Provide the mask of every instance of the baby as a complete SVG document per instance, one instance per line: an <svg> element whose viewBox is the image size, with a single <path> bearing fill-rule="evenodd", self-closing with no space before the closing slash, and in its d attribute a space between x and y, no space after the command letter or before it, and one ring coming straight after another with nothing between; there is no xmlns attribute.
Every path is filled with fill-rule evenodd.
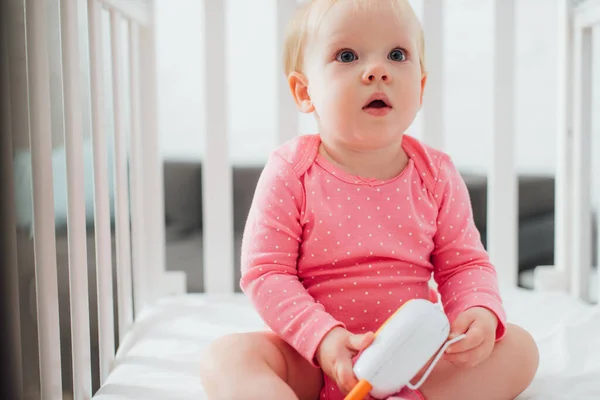
<svg viewBox="0 0 600 400"><path fill-rule="evenodd" d="M425 298L435 301L428 283L433 275L443 307L451 323L451 337L465 333L467 337L451 346L418 392L406 388L391 398L432 400L439 399L513 399L530 385L538 366L537 347L528 332L507 322L495 274L475 227L466 185L448 156L405 134L421 107L427 77L422 29L407 0L308 0L289 27L285 51L285 71L294 100L302 112L315 114L320 133L297 137L273 151L260 178L248 218L242 246L242 287L271 331L229 335L210 345L200 371L208 399L343 399L357 381L351 369L356 355L373 341L373 334L389 316L410 299Z"/></svg>

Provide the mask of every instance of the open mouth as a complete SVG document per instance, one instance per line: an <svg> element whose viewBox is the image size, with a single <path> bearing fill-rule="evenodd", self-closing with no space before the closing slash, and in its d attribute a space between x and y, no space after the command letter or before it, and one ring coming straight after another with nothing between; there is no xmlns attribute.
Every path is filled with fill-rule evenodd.
<svg viewBox="0 0 600 400"><path fill-rule="evenodd" d="M364 110L371 109L379 109L392 108L391 103L385 93L379 92L380 93L375 93L371 95L371 97L367 100L366 104L363 108Z"/></svg>
<svg viewBox="0 0 600 400"><path fill-rule="evenodd" d="M366 104L363 108L363 110L371 115L376 116L383 116L388 114L392 109L391 103L388 97L384 93L380 92L374 94L367 100Z"/></svg>
<svg viewBox="0 0 600 400"><path fill-rule="evenodd" d="M365 108L374 108L376 109L388 107L390 106L383 100L374 100L365 106Z"/></svg>

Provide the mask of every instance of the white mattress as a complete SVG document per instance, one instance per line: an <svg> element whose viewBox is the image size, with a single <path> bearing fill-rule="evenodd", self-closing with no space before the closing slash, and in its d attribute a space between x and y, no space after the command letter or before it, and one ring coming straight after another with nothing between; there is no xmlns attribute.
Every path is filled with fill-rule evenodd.
<svg viewBox="0 0 600 400"><path fill-rule="evenodd" d="M212 340L227 333L262 329L263 323L242 296L210 297L203 295L187 295L182 297L166 299L137 323L118 354L115 366L105 385L98 392L94 398L100 400L132 399L141 400L197 400L206 399L198 375L198 364L202 349ZM523 326L533 334L540 348L541 364L535 382L518 400L600 399L600 309L585 305L560 294L534 294L525 290L511 289L503 293L510 321Z"/></svg>

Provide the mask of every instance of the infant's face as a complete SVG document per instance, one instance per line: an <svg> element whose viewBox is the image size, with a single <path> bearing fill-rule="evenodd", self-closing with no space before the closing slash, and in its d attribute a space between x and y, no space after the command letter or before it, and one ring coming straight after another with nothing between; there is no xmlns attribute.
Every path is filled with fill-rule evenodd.
<svg viewBox="0 0 600 400"><path fill-rule="evenodd" d="M396 142L411 124L421 106L422 90L425 81L422 75L418 51L416 22L407 15L398 15L387 1L381 1L380 6L368 11L357 11L351 1L340 1L325 15L318 31L308 45L305 55L306 74L308 81L308 91L319 122L320 134L327 140L333 140L349 148L357 150L377 149ZM374 98L384 101L370 102Z"/></svg>

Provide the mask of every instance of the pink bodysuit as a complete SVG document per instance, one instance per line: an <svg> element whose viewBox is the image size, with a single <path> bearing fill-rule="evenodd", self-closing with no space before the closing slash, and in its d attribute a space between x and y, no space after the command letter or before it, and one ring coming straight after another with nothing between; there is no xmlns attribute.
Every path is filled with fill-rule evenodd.
<svg viewBox="0 0 600 400"><path fill-rule="evenodd" d="M445 311L451 322L465 309L476 306L488 307L500 320L495 338L500 339L506 330L506 318L498 289L495 269L490 263L474 224L467 188L449 157L408 135L403 136L402 146L409 158L408 166L396 177L385 181L361 178L343 171L319 153L320 135L304 135L296 138L278 148L270 157L259 180L247 222L242 245L242 271L241 288L251 300L266 324L316 367L315 353L323 337L336 325L355 333L373 332L406 301L416 298L429 298L428 281L433 273ZM344 399L333 382L326 377L321 399Z"/></svg>

